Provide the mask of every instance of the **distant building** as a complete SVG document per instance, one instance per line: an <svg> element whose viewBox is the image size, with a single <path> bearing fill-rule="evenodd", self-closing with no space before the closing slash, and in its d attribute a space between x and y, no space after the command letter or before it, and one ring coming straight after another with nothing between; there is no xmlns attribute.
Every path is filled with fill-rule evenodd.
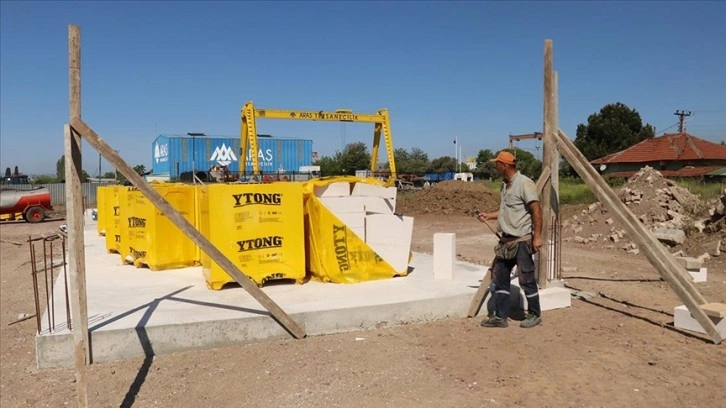
<svg viewBox="0 0 726 408"><path fill-rule="evenodd" d="M660 172L666 177L726 177L726 146L710 142L684 132L684 133L663 134L663 136L647 139L627 149L591 161L601 174L613 177L630 177L644 167L649 166Z"/></svg>

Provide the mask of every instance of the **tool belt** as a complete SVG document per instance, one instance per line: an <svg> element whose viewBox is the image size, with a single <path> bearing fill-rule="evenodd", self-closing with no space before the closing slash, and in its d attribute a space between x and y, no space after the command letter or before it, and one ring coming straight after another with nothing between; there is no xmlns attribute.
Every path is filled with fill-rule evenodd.
<svg viewBox="0 0 726 408"><path fill-rule="evenodd" d="M518 237L503 235L498 243L494 249L496 257L506 260L511 260L516 259L517 254L519 247L519 242L524 242L531 246L532 233L521 237Z"/></svg>

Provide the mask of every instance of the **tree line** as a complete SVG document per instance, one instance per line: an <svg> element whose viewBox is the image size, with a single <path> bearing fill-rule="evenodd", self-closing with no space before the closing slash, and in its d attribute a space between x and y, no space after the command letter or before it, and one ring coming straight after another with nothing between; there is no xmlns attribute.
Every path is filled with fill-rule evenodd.
<svg viewBox="0 0 726 408"><path fill-rule="evenodd" d="M583 154L590 161L625 149L655 136L655 128L649 124L644 124L638 111L618 102L604 106L600 111L589 116L586 123L578 124L574 143ZM414 147L409 150L398 148L393 151L397 174L411 174L421 176L427 173L436 173L455 172L460 167L455 157L445 156L432 159L422 149ZM354 175L356 170L369 170L371 154L364 142L357 142L348 144L331 156L323 156L315 164L320 166L322 175ZM470 170L465 163L461 163L462 171L472 172L478 178L491 178L496 177L494 165L488 161L495 157L498 152L484 147L477 152L475 169ZM542 162L529 152L519 148L506 149L517 157L517 167L524 174L536 180L540 175L542 170ZM579 178L566 161L561 161L560 177ZM375 171L386 171L389 167L386 161Z"/></svg>

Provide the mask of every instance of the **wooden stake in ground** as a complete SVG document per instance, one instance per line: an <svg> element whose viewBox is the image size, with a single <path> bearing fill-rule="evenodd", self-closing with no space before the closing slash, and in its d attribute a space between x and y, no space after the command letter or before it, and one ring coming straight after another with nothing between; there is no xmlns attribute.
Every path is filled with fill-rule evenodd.
<svg viewBox="0 0 726 408"><path fill-rule="evenodd" d="M553 126L555 121L553 115L555 112L552 106L553 99L553 67L552 40L545 40L544 53L544 95L543 148L543 160L542 167L552 170L553 142L555 128ZM551 226L552 208L551 201L552 197L551 190L551 183L548 179L545 184L541 197L542 215L542 247L538 259L538 284L541 289L548 287L548 280L551 248L550 247L551 237L550 230Z"/></svg>
<svg viewBox="0 0 726 408"><path fill-rule="evenodd" d="M562 130L554 134L559 150L576 172L580 175L602 204L618 218L631 238L637 243L651 263L684 303L692 315L704 329L714 343L719 344L723 339L712 321L700 306L706 303L705 299L692 283L692 279L681 266L677 264L674 258L652 234L645 228L631 211L617 196Z"/></svg>
<svg viewBox="0 0 726 408"><path fill-rule="evenodd" d="M82 195L81 178L82 170L81 139L72 133L69 126L65 124L64 133L64 150L66 198L66 221L68 229L68 249L70 276L71 296L72 327L75 363L76 388L79 407L88 407L86 365L91 362L89 344L88 320L86 290L83 199ZM80 120L81 110L81 88L80 71L81 67L80 48L80 28L75 25L69 25L69 114L71 121L75 119Z"/></svg>
<svg viewBox="0 0 726 408"><path fill-rule="evenodd" d="M98 152L124 175L143 195L203 251L250 294L256 300L286 329L296 338L305 338L305 331L253 282L250 278L245 275L220 251L208 240L188 221L121 158L110 145L109 145L84 122L80 118L76 118L71 124L74 130L80 133Z"/></svg>

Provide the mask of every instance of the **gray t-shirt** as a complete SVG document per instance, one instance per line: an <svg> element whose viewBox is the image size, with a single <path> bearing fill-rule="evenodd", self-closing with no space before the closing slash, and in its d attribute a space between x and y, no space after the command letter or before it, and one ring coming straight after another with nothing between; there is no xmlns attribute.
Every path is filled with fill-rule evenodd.
<svg viewBox="0 0 726 408"><path fill-rule="evenodd" d="M532 218L527 204L533 201L539 201L539 198L535 183L529 178L522 174L518 171L514 176L508 189L505 181L502 184L502 188L500 194L500 204L498 222L500 230L507 234L515 236L523 236L532 233Z"/></svg>

